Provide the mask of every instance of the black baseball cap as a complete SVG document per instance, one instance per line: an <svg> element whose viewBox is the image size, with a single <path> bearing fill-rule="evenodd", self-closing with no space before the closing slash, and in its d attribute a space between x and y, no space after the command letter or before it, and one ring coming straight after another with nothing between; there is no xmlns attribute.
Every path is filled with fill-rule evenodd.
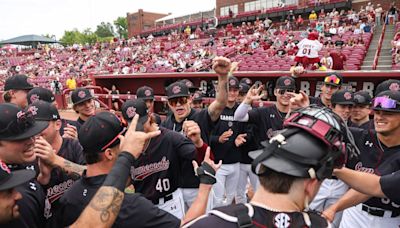
<svg viewBox="0 0 400 228"><path fill-rule="evenodd" d="M278 78L276 82L276 89L290 89L295 90L296 88L295 79L293 77L289 76L282 76Z"/></svg>
<svg viewBox="0 0 400 228"><path fill-rule="evenodd" d="M196 91L193 95L193 101L198 101L202 102L203 100L203 96L201 92L200 91Z"/></svg>
<svg viewBox="0 0 400 228"><path fill-rule="evenodd" d="M136 92L136 97L139 98L147 100L154 100L154 91L151 87L145 86L138 88Z"/></svg>
<svg viewBox="0 0 400 228"><path fill-rule="evenodd" d="M183 79L179 81L184 84L185 84L188 88L190 92L195 92L198 88L194 86L194 83L188 79Z"/></svg>
<svg viewBox="0 0 400 228"><path fill-rule="evenodd" d="M238 91L242 94L245 94L249 91L250 87L248 84L244 83L240 83L240 91Z"/></svg>
<svg viewBox="0 0 400 228"><path fill-rule="evenodd" d="M336 86L338 87L342 85L343 81L343 76L341 74L334 72L330 72L332 73L328 73L326 77L325 75L324 82L324 84L327 85Z"/></svg>
<svg viewBox="0 0 400 228"><path fill-rule="evenodd" d="M400 91L395 91L387 90L380 93L376 96L375 97L373 101L373 110L377 110L391 112L400 112ZM390 107L387 106L392 106Z"/></svg>
<svg viewBox="0 0 400 228"><path fill-rule="evenodd" d="M368 91L359 91L355 93L354 94L354 101L355 105L370 105L372 101L372 98Z"/></svg>
<svg viewBox="0 0 400 228"><path fill-rule="evenodd" d="M28 82L28 77L25 75L14 75L7 79L6 80L5 82L4 91L13 90L29 90L33 88L33 85Z"/></svg>
<svg viewBox="0 0 400 228"><path fill-rule="evenodd" d="M123 134L126 129L123 124L118 117L114 114L108 111L104 111L92 116L83 124L79 130L78 137L79 141L83 148L84 153L102 153L105 149L116 146L120 143L118 136Z"/></svg>
<svg viewBox="0 0 400 228"><path fill-rule="evenodd" d="M246 77L247 78L243 78L240 80L240 84L245 84L249 86L253 85L252 84L252 80Z"/></svg>
<svg viewBox="0 0 400 228"><path fill-rule="evenodd" d="M239 80L235 77L234 76L231 76L228 78L228 82L229 88L234 88L238 89L241 87L239 86L240 84Z"/></svg>
<svg viewBox="0 0 400 228"><path fill-rule="evenodd" d="M55 101L55 97L53 93L48 89L40 87L36 87L34 88L28 92L27 96L28 104L31 104L35 102L35 101L42 100L51 103Z"/></svg>
<svg viewBox="0 0 400 228"><path fill-rule="evenodd" d="M13 171L11 172L7 165L2 161L0 161L0 191L11 189L25 183L34 178L36 174L35 172L36 171L24 169L26 170L21 170Z"/></svg>
<svg viewBox="0 0 400 228"><path fill-rule="evenodd" d="M400 89L400 80L393 79L389 79L382 82L376 87L375 94L376 95L384 91L390 90L391 91L399 91Z"/></svg>
<svg viewBox="0 0 400 228"><path fill-rule="evenodd" d="M189 88L184 84L180 82L174 82L166 88L167 99L170 99L180 97L186 97L190 96Z"/></svg>
<svg viewBox="0 0 400 228"><path fill-rule="evenodd" d="M56 107L50 103L43 101L39 100L29 105L27 109L34 109L37 113L34 117L35 120L38 121L55 121L60 119L60 116L58 111Z"/></svg>
<svg viewBox="0 0 400 228"><path fill-rule="evenodd" d="M0 104L0 140L12 141L21 140L29 138L38 134L48 127L48 122L35 121L34 116L37 115L37 111L34 109L29 109L23 110L17 106L13 104L9 103Z"/></svg>
<svg viewBox="0 0 400 228"><path fill-rule="evenodd" d="M73 91L71 97L74 106L75 105L76 105L84 102L91 99L95 99L94 98L91 93L89 89L85 88L77 88L77 89Z"/></svg>
<svg viewBox="0 0 400 228"><path fill-rule="evenodd" d="M135 116L136 114L140 115L136 126L136 130L138 131L142 131L144 130L143 126L146 122L148 119L148 110L146 104L143 99L139 99L135 100L128 100L124 102L121 108L121 110L123 117L127 122L131 122L131 121Z"/></svg>
<svg viewBox="0 0 400 228"><path fill-rule="evenodd" d="M353 105L355 104L354 99L354 95L352 91L348 90L338 90L332 94L331 101L332 104L338 104L349 105Z"/></svg>

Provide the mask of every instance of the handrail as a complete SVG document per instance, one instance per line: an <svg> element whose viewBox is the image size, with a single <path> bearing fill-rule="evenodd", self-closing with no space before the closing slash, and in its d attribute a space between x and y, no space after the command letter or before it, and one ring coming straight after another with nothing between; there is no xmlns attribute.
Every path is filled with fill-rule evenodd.
<svg viewBox="0 0 400 228"><path fill-rule="evenodd" d="M384 19L385 17L384 23L384 27L383 25L382 32L380 38L378 42L378 46L374 57L374 61L373 63L372 70L376 70L378 64L378 60L382 46L383 41L385 33L386 27L386 20L387 14L386 12Z"/></svg>

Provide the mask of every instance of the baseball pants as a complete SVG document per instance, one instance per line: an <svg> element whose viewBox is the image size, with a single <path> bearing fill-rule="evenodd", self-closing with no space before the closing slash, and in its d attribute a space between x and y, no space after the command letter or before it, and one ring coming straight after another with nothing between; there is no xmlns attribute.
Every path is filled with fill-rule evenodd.
<svg viewBox="0 0 400 228"><path fill-rule="evenodd" d="M198 194L198 188L181 188L182 193L185 207L185 211L186 213L196 198ZM213 209L213 192L212 189L208 198L207 208L206 210L208 213L208 211Z"/></svg>
<svg viewBox="0 0 400 228"><path fill-rule="evenodd" d="M159 199L159 203L156 206L161 209L173 215L179 219L183 219L185 214L184 203L182 194L181 189L178 189L171 193L173 197L172 198L171 200L166 201L165 202L163 198Z"/></svg>
<svg viewBox="0 0 400 228"><path fill-rule="evenodd" d="M389 216L384 215L383 217L375 216L369 214L365 211L362 210L362 204L344 210L342 220L340 224L340 228L369 228L367 227L376 228L380 227L385 228L396 228L400 227L400 216L392 218Z"/></svg>
<svg viewBox="0 0 400 228"><path fill-rule="evenodd" d="M320 188L317 194L313 200L310 205L310 209L322 212L330 206L335 203L347 192L348 188L348 186L343 182L339 180L333 179L327 179L322 182L322 183ZM339 227L343 212L337 212L334 219L332 223L332 227L334 228L338 228Z"/></svg>
<svg viewBox="0 0 400 228"><path fill-rule="evenodd" d="M247 197L246 192L249 180L252 187L254 192L255 192L258 186L259 182L257 175L252 172L251 168L251 164L246 164L240 163L240 168L239 177L236 195L235 198L235 202L238 203L247 203Z"/></svg>
<svg viewBox="0 0 400 228"><path fill-rule="evenodd" d="M219 207L228 205L232 203L234 198L235 197L239 179L240 163L235 163L233 164L223 164L217 172L216 175L217 182L213 185L214 197L214 207Z"/></svg>

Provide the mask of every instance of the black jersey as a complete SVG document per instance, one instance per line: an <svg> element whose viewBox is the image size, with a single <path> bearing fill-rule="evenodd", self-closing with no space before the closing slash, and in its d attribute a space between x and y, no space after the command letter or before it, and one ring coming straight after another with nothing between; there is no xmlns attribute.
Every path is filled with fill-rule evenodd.
<svg viewBox="0 0 400 228"><path fill-rule="evenodd" d="M274 212L260 206L256 206L249 204L244 205L242 204L237 204L223 207L212 210L207 216L204 216L197 220L184 226L184 227L201 228L205 227L238 228L238 217L245 218L246 216L249 220L244 219L239 222L245 221L249 223L250 227L258 227L263 228L276 227L283 228L316 227L320 228L329 227L329 223L316 212Z"/></svg>
<svg viewBox="0 0 400 228"><path fill-rule="evenodd" d="M272 105L274 106L264 107L254 108L248 112L249 118L248 123L252 124L256 124L258 127L259 132L258 136L260 141L264 141L269 139L273 136L275 131L284 129L283 128L283 122L286 115L286 113L282 113L277 109L276 105Z"/></svg>
<svg viewBox="0 0 400 228"><path fill-rule="evenodd" d="M351 128L356 144L360 151L360 155L357 162L354 162L354 169L358 171L373 173L377 175L385 175L400 170L400 146L391 147L387 147L380 142L375 131L373 130L366 130ZM363 203L371 207L380 208L386 210L390 210L395 212L400 213L400 206L386 198L371 197L371 198Z"/></svg>
<svg viewBox="0 0 400 228"><path fill-rule="evenodd" d="M245 164L250 164L254 160L249 156L249 152L256 150L260 148L259 141L260 141L258 135L259 130L257 125L255 124L246 123L245 130L246 135L247 133L246 139L246 143L245 143L240 147L241 157L240 163Z"/></svg>
<svg viewBox="0 0 400 228"><path fill-rule="evenodd" d="M327 107L322 101L320 97L309 97L310 103L311 104L315 104L320 107Z"/></svg>
<svg viewBox="0 0 400 228"><path fill-rule="evenodd" d="M153 117L154 117L155 121L157 124L157 125L161 125L162 120L161 119L161 118L158 114L154 113L152 113Z"/></svg>
<svg viewBox="0 0 400 228"><path fill-rule="evenodd" d="M206 144L210 144L210 135L212 130L214 126L214 122L212 121L207 109L206 108L199 111L192 109L186 119L187 120L192 120L196 122L199 126L201 130L201 138ZM181 187L186 188L199 188L199 180L194 174L192 163L193 162L189 161L182 164L182 172L183 176L180 188ZM173 114L170 114L164 122L162 122L161 126L166 128L183 134L183 130L182 128L183 122L177 122Z"/></svg>
<svg viewBox="0 0 400 228"><path fill-rule="evenodd" d="M146 198L157 204L159 199L170 194L180 187L181 179L190 174L187 173L182 173L182 164L187 161L191 163L196 157L196 149L193 143L187 138L176 132L160 127L161 134L151 140L147 148L137 160L135 167L132 167L131 171L131 175L136 192L142 193ZM192 167L190 175L195 175Z"/></svg>
<svg viewBox="0 0 400 228"><path fill-rule="evenodd" d="M44 215L45 211L45 204L46 198L43 190L39 183L34 178L28 182L14 188L22 195L22 199L17 201L18 208L19 206L20 217L5 224L1 224L0 227L21 228L40 228L44 227L45 221ZM11 171L19 170L24 166L13 166L9 166Z"/></svg>
<svg viewBox="0 0 400 228"><path fill-rule="evenodd" d="M79 177L73 177L69 176L63 171L59 168L53 168L51 172L51 177L49 183L43 187L45 191L48 201L51 205L52 211L46 211L45 216L47 218L51 217L53 213L59 198L66 192ZM66 138L64 138L60 149L57 154L62 157L74 163L83 165L86 163L84 158L81 145L79 144L78 140Z"/></svg>
<svg viewBox="0 0 400 228"><path fill-rule="evenodd" d="M376 128L374 126L374 121L372 120L370 120L360 125L357 125L351 121L348 121L348 126L351 127L358 128L366 130L372 129Z"/></svg>
<svg viewBox="0 0 400 228"><path fill-rule="evenodd" d="M400 180L400 171L399 171L394 172L394 173L382 176L380 180L381 187L382 191L389 199L395 203L400 205L400 193L399 195L400 188L400 184L399 186Z"/></svg>
<svg viewBox="0 0 400 228"><path fill-rule="evenodd" d="M246 123L241 123L234 120L234 114L238 106L236 103L233 108L225 107L220 116L219 120L216 124L211 134L210 147L214 153L214 157L215 163L218 163L221 159L223 164L231 164L235 163L240 162L241 156L240 149L235 144L235 139L239 134L246 133L244 128ZM219 143L219 138L224 132L229 130L230 128L233 132L232 136L225 142L223 143Z"/></svg>
<svg viewBox="0 0 400 228"><path fill-rule="evenodd" d="M79 132L80 128L85 122L86 121L82 120L80 117L75 121L68 120L68 122L67 120L68 124L75 126L78 132Z"/></svg>
<svg viewBox="0 0 400 228"><path fill-rule="evenodd" d="M139 194L127 194L126 192L121 207L115 222L114 222L113 227L161 227L169 228L170 227L179 227L181 221L172 215L158 208ZM65 227L71 225L79 216L102 185L107 175L103 175L88 177L84 174L80 180L76 181L72 187L61 197L59 207L56 213L52 218L53 227Z"/></svg>

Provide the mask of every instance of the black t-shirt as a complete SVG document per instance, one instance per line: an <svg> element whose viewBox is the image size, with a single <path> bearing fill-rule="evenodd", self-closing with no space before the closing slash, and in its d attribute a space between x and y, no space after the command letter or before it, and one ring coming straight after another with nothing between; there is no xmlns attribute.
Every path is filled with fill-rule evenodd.
<svg viewBox="0 0 400 228"><path fill-rule="evenodd" d="M370 120L360 125L359 126L354 123L350 121L348 121L348 126L351 127L363 129L365 130L374 129L374 121L372 120Z"/></svg>
<svg viewBox="0 0 400 228"><path fill-rule="evenodd" d="M207 108L197 111L192 108L186 120L192 120L196 122L199 126L201 130L201 137L205 143L210 144L210 135L212 130L214 126L214 122L212 121ZM182 188L198 188L199 184L199 180L194 174L192 163L193 162L189 161L182 164L182 169L183 177L181 185ZM164 122L162 122L161 126L166 128L183 134L182 126L184 122L177 122L173 114L170 114Z"/></svg>
<svg viewBox="0 0 400 228"><path fill-rule="evenodd" d="M396 172L381 177L380 182L382 191L389 199L395 203L400 205L400 197L399 190L400 192L400 187L399 182L400 184L400 171L396 171Z"/></svg>
<svg viewBox="0 0 400 228"><path fill-rule="evenodd" d="M221 159L224 164L231 164L236 163L241 161L241 155L239 147L236 147L235 142L236 137L240 134L245 133L245 123L241 123L234 120L234 114L238 106L236 103L233 108L225 107L220 116L219 120L216 124L212 132L210 145L212 150L214 153L214 159L217 164ZM233 132L232 136L226 142L222 143L219 142L219 138L224 132L229 130L230 128Z"/></svg>
<svg viewBox="0 0 400 228"><path fill-rule="evenodd" d="M17 201L18 208L19 206L20 217L12 221L5 224L1 224L0 227L21 228L40 228L44 227L45 221L44 215L45 211L45 195L43 190L39 183L34 178L32 180L19 186L15 188L22 196L22 199ZM16 166L10 165L9 167L11 171L19 170L24 168L24 166Z"/></svg>
<svg viewBox="0 0 400 228"><path fill-rule="evenodd" d="M284 113L279 112L275 104L274 106L264 107L254 108L248 112L249 118L248 123L252 124L256 124L258 126L259 132L258 136L260 141L264 141L269 139L273 136L275 131L282 130L283 128L283 122L286 114Z"/></svg>
<svg viewBox="0 0 400 228"><path fill-rule="evenodd" d="M355 164L354 169L358 171L373 173L380 176L393 173L400 170L400 146L391 147L387 147L380 142L374 130L365 130L353 128L350 128L357 146L361 153L357 162L352 163ZM400 213L400 205L398 205L388 199L384 198L371 197L371 198L363 203L371 207L382 208L380 209L395 211Z"/></svg>
<svg viewBox="0 0 400 228"><path fill-rule="evenodd" d="M316 227L320 228L329 227L327 221L315 212L274 212L258 206L247 204L247 205L252 207L254 211L252 215L247 210L247 212L251 219L253 227L284 227L288 228L311 227ZM237 208L243 206L240 204L238 205L232 205L219 208L213 210L206 216L198 220L193 224L189 224L183 227L199 228L208 227L235 228L239 227L237 221L228 221L222 218L218 212L218 214L213 212L215 210L222 212L226 215L237 217ZM307 225L305 219L309 219L311 221L311 225ZM232 220L232 217L228 218Z"/></svg>
<svg viewBox="0 0 400 228"><path fill-rule="evenodd" d="M76 121L67 120L67 124L68 123L76 127L79 134L79 130L81 126L86 122L79 117Z"/></svg>
<svg viewBox="0 0 400 228"><path fill-rule="evenodd" d="M259 138L258 134L259 130L258 126L255 124L246 123L245 132L247 134L246 139L246 143L243 144L240 148L241 158L240 163L245 164L250 164L254 160L247 154L252 151L259 149Z"/></svg>
<svg viewBox="0 0 400 228"><path fill-rule="evenodd" d="M158 208L139 194L127 194L126 192L118 216L115 221L113 227L120 227L118 228L127 227L163 227L167 228L172 227L179 227L181 221L172 215ZM65 227L71 225L79 216L101 186L106 178L106 175L101 175L92 177L88 177L84 174L82 178L74 183L74 184L60 199L60 204L56 215L52 217L53 227Z"/></svg>
<svg viewBox="0 0 400 228"><path fill-rule="evenodd" d="M53 168L51 172L51 177L49 183L42 187L46 193L46 197L51 205L52 210L45 213L45 217L47 218L51 217L54 212L54 208L58 208L54 205L58 204L58 200L73 184L80 177L71 177L66 174L62 169L58 168ZM86 164L83 154L82 150L82 146L79 144L78 140L66 138L64 138L60 149L57 154L62 157L74 163L82 165Z"/></svg>
<svg viewBox="0 0 400 228"><path fill-rule="evenodd" d="M320 97L309 97L310 103L311 104L315 104L320 107L326 107L326 106L322 101Z"/></svg>
<svg viewBox="0 0 400 228"><path fill-rule="evenodd" d="M182 173L182 166L183 162L188 161L192 162L195 158L196 154L196 149L193 143L187 138L176 132L160 127L161 134L153 139L152 138L148 147L137 160L135 167L131 167L131 176L136 192L142 193L144 197L158 204L158 199L168 195L180 187L181 179L188 175L193 175L195 179L193 167L190 174Z"/></svg>

